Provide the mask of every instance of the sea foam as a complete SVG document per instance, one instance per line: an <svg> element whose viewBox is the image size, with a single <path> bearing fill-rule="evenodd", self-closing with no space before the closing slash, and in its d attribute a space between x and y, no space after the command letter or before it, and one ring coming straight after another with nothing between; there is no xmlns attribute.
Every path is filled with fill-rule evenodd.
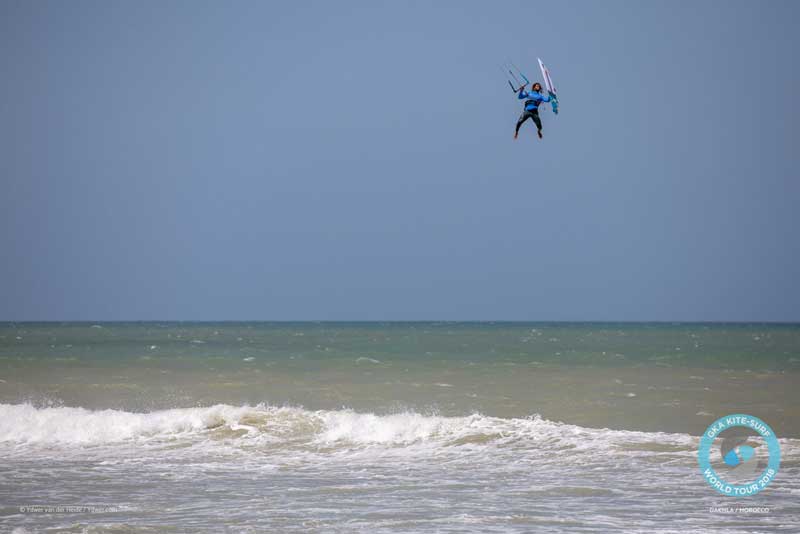
<svg viewBox="0 0 800 534"><path fill-rule="evenodd" d="M113 410L90 410L79 407L38 407L28 404L0 404L0 443L63 445L99 445L126 442L159 442L185 438L192 441L225 440L247 444L290 445L316 448L335 446L378 446L405 447L417 445L444 447L475 445L498 447L536 447L556 453L560 451L597 451L611 449L623 443L627 450L637 443L668 442L691 449L695 440L687 435L586 428L547 420L537 416L509 419L476 414L461 416L445 416L406 412L387 414L361 413L350 410L308 410L296 407L214 405L209 407L179 408L142 413Z"/></svg>

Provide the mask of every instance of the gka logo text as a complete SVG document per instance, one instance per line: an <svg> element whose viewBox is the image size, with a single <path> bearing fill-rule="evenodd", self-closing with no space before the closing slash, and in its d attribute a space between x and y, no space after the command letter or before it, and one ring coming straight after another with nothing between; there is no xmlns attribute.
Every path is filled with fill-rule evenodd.
<svg viewBox="0 0 800 534"><path fill-rule="evenodd" d="M723 495L739 497L755 495L765 488L776 476L780 463L780 448L778 440L771 428L759 418L743 414L733 414L721 418L710 425L701 438L698 454L698 460L701 472L709 485Z"/></svg>

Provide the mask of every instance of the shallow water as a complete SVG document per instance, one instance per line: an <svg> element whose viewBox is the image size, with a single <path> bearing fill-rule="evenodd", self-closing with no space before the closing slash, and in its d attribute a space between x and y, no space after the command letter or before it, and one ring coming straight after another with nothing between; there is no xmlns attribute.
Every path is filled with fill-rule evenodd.
<svg viewBox="0 0 800 534"><path fill-rule="evenodd" d="M514 531L609 532L799 531L800 527L800 392L800 327L786 325L460 324L454 323L346 324L169 324L4 324L0 333L0 525L35 532L253 532L269 531L460 532ZM758 496L736 499L719 495L706 484L696 464L699 436L714 419L730 413L750 413L768 422L781 439L782 464L777 478ZM20 510L35 505L91 507L85 510ZM743 505L751 510L734 513L724 508Z"/></svg>

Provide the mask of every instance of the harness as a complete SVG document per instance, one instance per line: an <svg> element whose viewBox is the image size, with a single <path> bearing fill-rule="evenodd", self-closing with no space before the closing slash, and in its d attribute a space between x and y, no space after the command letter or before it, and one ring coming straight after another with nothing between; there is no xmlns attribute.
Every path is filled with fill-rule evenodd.
<svg viewBox="0 0 800 534"><path fill-rule="evenodd" d="M534 109L538 111L538 109L539 101L537 100L529 99L524 102L524 111L528 111L528 106L532 104Z"/></svg>

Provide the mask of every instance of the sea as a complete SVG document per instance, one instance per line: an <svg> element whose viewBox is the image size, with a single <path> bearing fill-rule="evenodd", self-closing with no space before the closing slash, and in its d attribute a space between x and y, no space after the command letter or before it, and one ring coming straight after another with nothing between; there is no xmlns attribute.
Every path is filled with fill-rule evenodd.
<svg viewBox="0 0 800 534"><path fill-rule="evenodd" d="M0 323L0 533L257 533L266 532L427 533L540 532L591 533L800 532L800 324L354 322ZM709 454L716 478L712 481L697 463L700 441L715 421L743 413L767 424L779 449L779 469L775 470L773 444L759 432L742 427L725 429L714 441ZM769 479L757 493L735 497L712 484L758 482Z"/></svg>

